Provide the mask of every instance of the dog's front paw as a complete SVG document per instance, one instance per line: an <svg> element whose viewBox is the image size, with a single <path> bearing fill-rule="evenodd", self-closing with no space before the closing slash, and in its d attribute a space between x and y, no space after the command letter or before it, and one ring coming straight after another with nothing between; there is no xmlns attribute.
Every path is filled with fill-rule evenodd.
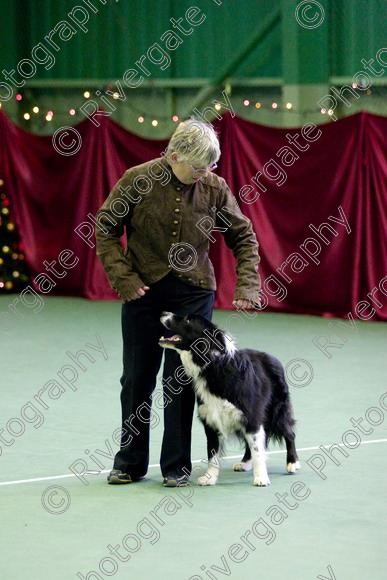
<svg viewBox="0 0 387 580"><path fill-rule="evenodd" d="M252 461L246 461L248 462L243 462L237 463L233 465L233 470L237 472L246 472L251 471L252 467Z"/></svg>
<svg viewBox="0 0 387 580"><path fill-rule="evenodd" d="M269 477L267 475L265 476L258 476L254 477L253 485L256 486L262 487L269 486L271 482L270 481Z"/></svg>
<svg viewBox="0 0 387 580"><path fill-rule="evenodd" d="M296 463L288 463L287 466L287 471L289 474L293 474L294 473L299 469L301 468L301 465L299 461L294 462Z"/></svg>
<svg viewBox="0 0 387 580"><path fill-rule="evenodd" d="M215 485L217 481L217 478L208 474L205 474L197 479L197 484L200 486L204 486Z"/></svg>

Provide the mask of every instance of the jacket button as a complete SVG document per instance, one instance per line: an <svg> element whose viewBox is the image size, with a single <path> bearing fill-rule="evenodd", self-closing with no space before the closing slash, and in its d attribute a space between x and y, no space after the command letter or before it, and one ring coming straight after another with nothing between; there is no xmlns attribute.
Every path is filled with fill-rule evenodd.
<svg viewBox="0 0 387 580"><path fill-rule="evenodd" d="M179 186L177 186L176 189L177 191L181 191L182 188Z"/></svg>
<svg viewBox="0 0 387 580"><path fill-rule="evenodd" d="M205 282L203 280L199 280L199 284L203 284Z"/></svg>
<svg viewBox="0 0 387 580"><path fill-rule="evenodd" d="M177 224L180 222L178 220L174 220L173 223L173 224Z"/></svg>
<svg viewBox="0 0 387 580"><path fill-rule="evenodd" d="M177 213L181 212L180 211L180 209L179 208L175 208L174 212Z"/></svg>
<svg viewBox="0 0 387 580"><path fill-rule="evenodd" d="M176 236L177 234L176 230L175 232L174 230L172 233L173 236Z"/></svg>
<svg viewBox="0 0 387 580"><path fill-rule="evenodd" d="M180 197L176 197L176 201L179 202L181 201L181 198Z"/></svg>
<svg viewBox="0 0 387 580"><path fill-rule="evenodd" d="M188 278L188 281L191 282L192 282L192 278Z"/></svg>

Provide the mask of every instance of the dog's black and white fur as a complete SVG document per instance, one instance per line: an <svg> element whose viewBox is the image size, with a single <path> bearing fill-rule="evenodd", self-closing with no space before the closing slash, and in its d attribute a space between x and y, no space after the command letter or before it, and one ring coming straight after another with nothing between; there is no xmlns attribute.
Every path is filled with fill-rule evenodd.
<svg viewBox="0 0 387 580"><path fill-rule="evenodd" d="M245 441L246 449L242 462L233 466L235 471L248 471L253 469L254 477L253 483L257 486L266 486L270 484L266 466L265 451L268 440L272 438L278 441L285 440L287 452L287 471L292 474L300 467L295 446L294 421L288 386L285 379L283 366L276 358L266 353L250 349L239 350L230 336L202 316L190 315L182 317L165 311L160 318L162 324L174 335L167 338L161 337L159 343L162 347L175 349L180 355L186 374L192 378L197 397L199 416L204 425L207 437L208 461L207 473L197 480L198 485L216 485L219 473L219 459L224 440L231 434L235 434Z"/></svg>

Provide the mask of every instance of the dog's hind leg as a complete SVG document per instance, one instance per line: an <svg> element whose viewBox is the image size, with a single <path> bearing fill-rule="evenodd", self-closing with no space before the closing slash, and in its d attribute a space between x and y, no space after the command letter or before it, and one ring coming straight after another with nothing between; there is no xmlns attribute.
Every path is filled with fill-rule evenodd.
<svg viewBox="0 0 387 580"><path fill-rule="evenodd" d="M299 470L301 466L298 458L295 445L295 440L293 436L293 438L289 438L285 436L285 439L287 451L287 473L291 474L295 473L298 468Z"/></svg>
<svg viewBox="0 0 387 580"><path fill-rule="evenodd" d="M204 424L207 440L208 464L206 473L197 479L197 484L201 486L207 486L216 484L219 476L221 443L219 435L210 427Z"/></svg>
<svg viewBox="0 0 387 580"><path fill-rule="evenodd" d="M254 477L253 484L256 486L266 486L270 485L270 480L267 473L266 462L266 445L265 447L266 437L262 424L258 432L254 434L250 433L246 433L246 440L250 447L252 459Z"/></svg>
<svg viewBox="0 0 387 580"><path fill-rule="evenodd" d="M252 469L252 461L250 448L246 440L245 444L246 446L244 455L240 463L237 463L233 465L233 470L239 472L244 472L251 471Z"/></svg>

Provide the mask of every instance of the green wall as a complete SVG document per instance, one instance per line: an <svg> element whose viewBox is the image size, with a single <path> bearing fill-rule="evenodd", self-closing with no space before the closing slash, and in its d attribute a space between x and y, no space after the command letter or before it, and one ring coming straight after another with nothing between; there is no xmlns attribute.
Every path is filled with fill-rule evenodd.
<svg viewBox="0 0 387 580"><path fill-rule="evenodd" d="M175 51L168 52L172 57L172 64L165 70L154 64L150 66L151 78L208 77L215 75L219 66L232 57L242 44L246 42L264 16L272 10L273 2L230 2L225 0L220 7L212 0L118 0L108 0L105 6L98 0L89 0L99 11L95 14L90 10L90 20L85 25L88 29L87 33L80 30L67 42L58 40L61 50L55 53L56 62L52 69L47 71L42 65L34 78L96 78L100 79L119 78L156 42L163 48L166 44L159 39L163 33L172 28L169 18L182 18L190 7L197 6L205 16L203 23L195 27L191 35L181 35L183 42ZM68 15L74 6L83 4L82 0L29 0L0 0L5 9L1 21L1 60L3 65L13 68L19 60L30 56L32 47L41 42L50 47L43 38L61 21L67 21L75 27ZM276 76L280 67L280 30L278 26L267 43L270 49L270 58L260 70L260 74L267 76ZM255 64L257 53L241 67L240 72L244 77L257 75Z"/></svg>
<svg viewBox="0 0 387 580"><path fill-rule="evenodd" d="M90 19L85 25L89 32L82 32L67 15L77 5L86 6L84 0L0 0L0 68L13 69L21 58L30 58L32 48L40 42L50 48L45 38L61 20L72 24L77 32L69 41L62 41L56 34L59 52L51 48L57 62L49 71L40 64L33 79L98 79L121 78L125 70L135 66L135 62L154 43L165 46L159 37L172 26L168 18L183 18L186 11L195 4L207 18L190 35L182 36L184 42L174 51L169 51L173 63L164 70L154 63L150 65L151 78L212 78L249 40L267 15L278 7L285 5L290 20L299 0L217 0L223 3L218 6L215 0L109 0L105 6L98 0L89 0L99 11L94 14L90 9ZM319 29L301 31L298 50L289 52L287 41L287 26L278 22L272 31L240 66L233 76L242 77L283 77L282 60L303 53L303 82L314 82L319 63L308 59L311 44L319 43L319 35L326 33L328 54L329 76L351 76L361 68L361 58L373 58L379 48L386 44L384 34L387 12L387 0L319 0L325 7L325 20ZM299 71L294 70L295 79L299 79ZM291 74L289 66L286 75ZM294 62L294 68L300 65Z"/></svg>

